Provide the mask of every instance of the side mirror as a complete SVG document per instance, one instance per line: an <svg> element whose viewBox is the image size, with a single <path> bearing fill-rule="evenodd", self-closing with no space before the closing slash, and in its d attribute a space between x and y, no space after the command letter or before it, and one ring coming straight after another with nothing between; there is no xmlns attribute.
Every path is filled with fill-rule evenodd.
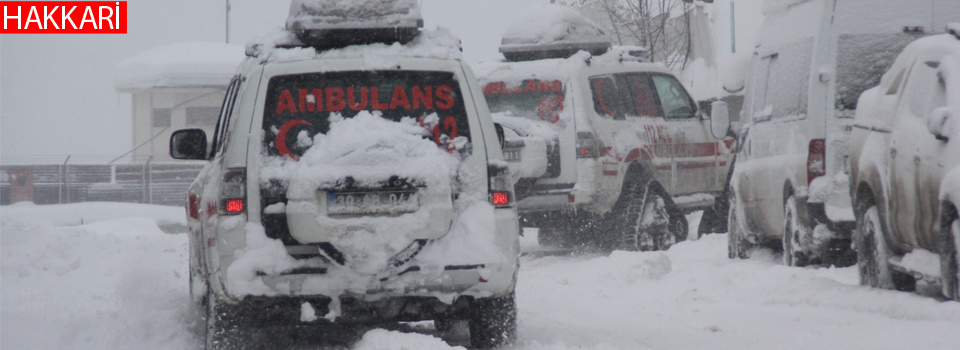
<svg viewBox="0 0 960 350"><path fill-rule="evenodd" d="M207 149L207 139L204 131L200 129L185 129L176 131L171 135L170 142L170 154L174 159L193 160L204 160L209 159Z"/></svg>
<svg viewBox="0 0 960 350"><path fill-rule="evenodd" d="M940 107L933 110L930 116L927 120L927 124L929 132L934 135L936 139L948 143L950 134L952 128L950 127L955 117L950 108L948 107Z"/></svg>
<svg viewBox="0 0 960 350"><path fill-rule="evenodd" d="M502 125L498 123L494 123L494 124L498 139L501 149L505 146L505 133Z"/></svg>
<svg viewBox="0 0 960 350"><path fill-rule="evenodd" d="M723 139L727 134L730 128L729 113L729 109L727 103L723 101L714 101L711 105L711 119L710 123L712 136L717 139Z"/></svg>
<svg viewBox="0 0 960 350"><path fill-rule="evenodd" d="M712 106L711 101L698 101L698 106L701 112L701 116L704 118L710 118L712 114Z"/></svg>

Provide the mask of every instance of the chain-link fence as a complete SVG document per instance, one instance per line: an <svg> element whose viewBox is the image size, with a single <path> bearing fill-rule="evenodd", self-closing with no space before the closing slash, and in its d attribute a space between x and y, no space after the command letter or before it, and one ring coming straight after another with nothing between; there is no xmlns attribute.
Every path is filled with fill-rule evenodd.
<svg viewBox="0 0 960 350"><path fill-rule="evenodd" d="M0 204L10 204L22 201L31 201L38 204L73 203L91 201L108 201L143 203L183 206L186 191L204 165L200 162L146 162L134 164L71 164L69 157L60 164L0 164Z"/></svg>

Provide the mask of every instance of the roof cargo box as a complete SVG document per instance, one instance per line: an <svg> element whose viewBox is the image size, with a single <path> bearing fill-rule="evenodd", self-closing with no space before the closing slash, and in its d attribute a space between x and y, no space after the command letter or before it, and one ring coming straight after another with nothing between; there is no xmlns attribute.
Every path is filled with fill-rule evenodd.
<svg viewBox="0 0 960 350"><path fill-rule="evenodd" d="M352 1L332 0L293 0L285 27L300 39L304 44L322 49L337 48L361 44L399 42L403 45L416 37L424 23L416 0L356 0Z"/></svg>
<svg viewBox="0 0 960 350"><path fill-rule="evenodd" d="M611 46L611 41L597 25L567 6L544 4L546 5L535 6L525 13L517 23L509 27L503 36L500 48L500 52L510 61L519 61L552 58L566 58L582 50L589 52L594 55L600 55L606 52Z"/></svg>

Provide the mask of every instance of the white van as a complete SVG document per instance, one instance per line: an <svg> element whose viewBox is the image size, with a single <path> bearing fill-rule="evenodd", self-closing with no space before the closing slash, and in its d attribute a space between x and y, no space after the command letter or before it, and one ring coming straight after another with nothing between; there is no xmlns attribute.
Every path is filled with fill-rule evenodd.
<svg viewBox="0 0 960 350"><path fill-rule="evenodd" d="M945 26L960 10L960 2L953 0L775 0L764 4L765 21L757 39L741 122L743 126L731 183L731 207L729 217L729 254L731 258L748 256L750 246L767 245L784 251L784 263L790 265L826 264L849 265L856 261L856 256L850 248L855 221L849 191L847 155L852 121L860 93L877 84L903 47L920 36Z"/></svg>
<svg viewBox="0 0 960 350"><path fill-rule="evenodd" d="M201 159L209 162L188 191L188 221L190 229L190 282L192 296L205 313L207 349L246 349L248 334L274 325L314 325L433 320L438 329L446 329L456 321L467 321L473 347L494 347L514 339L516 328L514 293L519 265L519 224L508 168L501 151L502 132L493 124L478 83L460 56L459 39L443 30L422 31L415 26L381 30L366 27L343 32L305 28L315 23L309 18L288 23L288 29L263 42L248 45L248 57L229 86L212 143L200 129L178 130L171 138L171 155L180 159ZM363 39L406 44L356 43ZM343 40L331 47L330 34ZM321 12L325 7L303 7ZM295 0L291 15L299 9Z"/></svg>

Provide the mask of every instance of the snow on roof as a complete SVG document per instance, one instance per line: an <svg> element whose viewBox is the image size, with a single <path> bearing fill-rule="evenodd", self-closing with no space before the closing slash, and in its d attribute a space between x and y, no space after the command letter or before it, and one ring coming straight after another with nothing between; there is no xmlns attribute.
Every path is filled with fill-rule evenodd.
<svg viewBox="0 0 960 350"><path fill-rule="evenodd" d="M481 85L487 83L497 81L512 82L535 78L540 79L560 79L566 81L578 69L585 67L602 67L623 66L632 67L639 71L649 71L673 74L662 62L644 62L633 60L623 60L619 51L612 50L602 55L594 56L587 52L579 52L568 58L544 59L512 62L494 61L483 62L473 66L475 72Z"/></svg>
<svg viewBox="0 0 960 350"><path fill-rule="evenodd" d="M407 44L393 43L394 44L377 43L361 45L355 45L337 49L320 50L304 45L291 33L285 30L268 34L247 44L246 53L253 58L245 64L259 64L267 62L287 62L316 59L363 58L368 68L392 67L398 58L430 58L452 60L462 60L462 55L459 38L443 27L434 30L421 30L416 38Z"/></svg>
<svg viewBox="0 0 960 350"><path fill-rule="evenodd" d="M189 87L226 86L244 58L244 46L209 42L184 42L147 50L120 62L117 66L115 85L118 90L137 90L161 87Z"/></svg>
<svg viewBox="0 0 960 350"><path fill-rule="evenodd" d="M527 47L586 44L605 44L606 48L611 45L610 40L597 25L571 8L566 6L550 4L533 6L520 16L520 20L508 28L502 38L500 52L510 52Z"/></svg>
<svg viewBox="0 0 960 350"><path fill-rule="evenodd" d="M511 62L491 61L481 63L473 66L477 76L478 80L482 85L489 82L500 81L508 82L513 81L520 81L534 78L543 80L556 79L566 80L572 70L585 65L584 60L591 56L585 53L576 55L568 59L544 59L532 61Z"/></svg>
<svg viewBox="0 0 960 350"><path fill-rule="evenodd" d="M288 29L297 28L321 29L344 28L373 28L396 27L421 27L422 21L418 0L292 0L290 11L286 24Z"/></svg>

